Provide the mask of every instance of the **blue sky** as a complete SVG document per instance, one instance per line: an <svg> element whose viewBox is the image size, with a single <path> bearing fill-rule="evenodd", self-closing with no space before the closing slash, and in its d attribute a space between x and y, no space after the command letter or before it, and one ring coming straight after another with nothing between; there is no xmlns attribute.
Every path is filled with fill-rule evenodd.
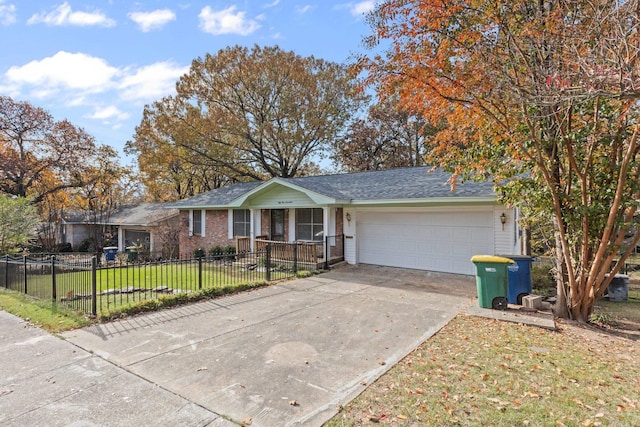
<svg viewBox="0 0 640 427"><path fill-rule="evenodd" d="M234 45L253 46L274 46L303 55L343 63L353 54L363 52L362 38L370 32L364 18L365 13L373 8L375 0L361 1L304 0L230 1L219 0L178 2L159 0L128 1L122 0L94 1L56 0L21 1L15 0L0 0L0 40L4 40L0 55L0 94L47 109L57 120L68 119L94 136L99 144L107 144L121 152L126 141L132 138L135 126L139 124L144 105L174 93L174 86L180 75L187 72L192 60Z"/></svg>

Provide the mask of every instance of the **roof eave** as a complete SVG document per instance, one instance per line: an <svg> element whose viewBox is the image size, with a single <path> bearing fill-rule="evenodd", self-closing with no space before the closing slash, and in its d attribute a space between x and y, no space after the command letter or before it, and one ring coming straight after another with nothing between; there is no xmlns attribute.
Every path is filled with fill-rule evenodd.
<svg viewBox="0 0 640 427"><path fill-rule="evenodd" d="M349 204L354 206L363 205L416 205L429 205L437 204L441 205L446 204L499 204L495 196L476 196L472 197L458 196L456 197L445 197L423 198L414 198L408 199L404 198L400 199L360 199L352 200Z"/></svg>

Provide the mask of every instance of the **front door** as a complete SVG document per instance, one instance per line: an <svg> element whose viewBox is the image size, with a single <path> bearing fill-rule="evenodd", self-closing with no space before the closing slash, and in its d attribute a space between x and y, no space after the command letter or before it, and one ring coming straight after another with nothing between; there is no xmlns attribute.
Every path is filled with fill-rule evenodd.
<svg viewBox="0 0 640 427"><path fill-rule="evenodd" d="M276 209L271 211L271 225L270 229L271 231L271 235L270 239L276 241L285 241L285 209Z"/></svg>

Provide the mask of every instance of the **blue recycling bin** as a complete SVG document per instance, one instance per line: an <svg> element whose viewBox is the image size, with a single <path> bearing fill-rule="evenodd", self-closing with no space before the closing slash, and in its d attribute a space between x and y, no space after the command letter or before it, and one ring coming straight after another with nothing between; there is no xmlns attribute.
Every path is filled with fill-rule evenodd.
<svg viewBox="0 0 640 427"><path fill-rule="evenodd" d="M521 305L523 297L530 294L532 291L531 266L534 259L533 257L522 255L500 255L506 258L512 259L515 262L507 267L508 273L508 287L507 298L509 303Z"/></svg>
<svg viewBox="0 0 640 427"><path fill-rule="evenodd" d="M103 247L103 252L105 256L105 260L108 261L113 261L115 260L118 249L117 247Z"/></svg>

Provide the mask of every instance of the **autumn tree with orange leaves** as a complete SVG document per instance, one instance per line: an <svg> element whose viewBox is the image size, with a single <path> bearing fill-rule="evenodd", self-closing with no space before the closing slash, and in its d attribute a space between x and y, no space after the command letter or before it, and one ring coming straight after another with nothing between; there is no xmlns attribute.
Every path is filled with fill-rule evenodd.
<svg viewBox="0 0 640 427"><path fill-rule="evenodd" d="M365 72L368 83L379 88L381 96L398 92L405 108L421 111L427 122L446 124L434 138L431 160L451 169L458 176L482 176L495 179L504 201L520 207L531 217L550 216L555 226L558 292L557 315L587 322L597 299L601 297L640 239L636 218L640 196L638 155L640 79L639 55L639 1L455 0L446 1L386 0L369 15L373 33L367 40L371 47L386 45L384 55L359 58L358 69Z"/></svg>
<svg viewBox="0 0 640 427"><path fill-rule="evenodd" d="M202 191L236 181L257 180L272 177L292 177L308 174L315 169L314 160L323 156L365 99L350 76L346 66L312 57L303 57L276 47L247 47L233 46L194 60L188 73L178 79L176 96L168 96L145 107L142 120L132 140L127 143L127 153L138 156L139 166L144 178L162 178L165 187L174 197ZM168 161L171 168L163 167Z"/></svg>
<svg viewBox="0 0 640 427"><path fill-rule="evenodd" d="M16 101L9 97L0 96L0 191L20 197L30 196L36 205L48 195L54 194L62 190L82 186L83 183L79 175L90 157L94 155L96 149L94 139L81 128L75 126L67 120L55 121L48 111L24 101ZM56 179L49 179L50 174L55 174ZM46 180L51 186L41 185Z"/></svg>
<svg viewBox="0 0 640 427"><path fill-rule="evenodd" d="M371 170L380 170L404 167L422 166L426 157L427 143L428 139L435 129L420 116L399 108L395 96L373 105L369 109L367 117L355 120L348 126L345 135L335 140L332 158L337 166L348 172Z"/></svg>
<svg viewBox="0 0 640 427"><path fill-rule="evenodd" d="M36 207L43 221L39 228L39 245L46 250L54 250L60 238L59 233L62 216L65 211L88 211L87 217L97 221L96 215L103 216L105 211L110 212L115 204L121 204L136 197L132 192L135 188L127 168L119 165L117 152L107 146L96 146L93 136L66 120L56 121L49 112L26 101L18 101L6 96L0 96L0 193L28 199Z"/></svg>

